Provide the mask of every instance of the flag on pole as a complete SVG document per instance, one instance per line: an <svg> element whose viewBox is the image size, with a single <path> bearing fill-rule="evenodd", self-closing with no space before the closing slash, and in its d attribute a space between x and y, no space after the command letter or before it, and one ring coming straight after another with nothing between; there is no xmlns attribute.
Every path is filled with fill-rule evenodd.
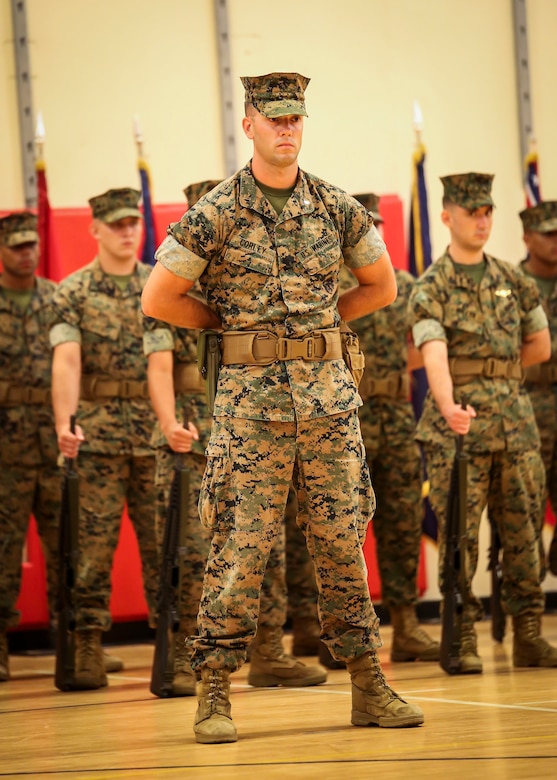
<svg viewBox="0 0 557 780"><path fill-rule="evenodd" d="M409 271L418 278L431 264L432 260L427 194L424 169L426 154L426 149L422 142L418 141L413 157L413 170L411 200L409 232ZM419 369L413 372L412 399L416 420L420 417L427 389L427 381L425 369Z"/></svg>
<svg viewBox="0 0 557 780"><path fill-rule="evenodd" d="M140 177L143 205L144 227L144 240L141 255L142 262L150 265L154 265L155 261L154 255L157 244L152 201L151 186L151 179L149 167L143 155L143 139L137 115L134 119L134 131L138 152L138 168Z"/></svg>
<svg viewBox="0 0 557 780"><path fill-rule="evenodd" d="M426 149L420 138L422 120L419 106L415 102L414 111L414 125L417 137L417 142L412 161L412 183L409 228L409 270L417 278L432 264L432 254L429 223L428 201L425 174ZM412 372L412 385L411 398L416 420L420 418L428 387L427 376L424 367ZM429 485L424 461L423 460L424 481L422 487L424 510L422 525L423 534L437 541L437 520L428 499Z"/></svg>
<svg viewBox="0 0 557 780"><path fill-rule="evenodd" d="M527 207L535 206L541 202L541 198L538 171L538 158L537 151L532 143L532 147L526 156L524 162L524 183L526 202Z"/></svg>
<svg viewBox="0 0 557 780"><path fill-rule="evenodd" d="M49 199L46 172L46 167L43 155L43 150L45 133L41 114L39 113L37 120L37 126L35 138L36 146L36 158L35 167L36 173L38 230L40 245L40 256L38 270L38 275L56 281L60 281L57 254L57 248L52 227L52 217Z"/></svg>

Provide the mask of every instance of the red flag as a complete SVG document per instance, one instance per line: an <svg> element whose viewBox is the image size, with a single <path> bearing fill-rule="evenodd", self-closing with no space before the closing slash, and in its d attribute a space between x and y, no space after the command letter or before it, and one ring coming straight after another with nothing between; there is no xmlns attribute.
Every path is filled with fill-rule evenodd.
<svg viewBox="0 0 557 780"><path fill-rule="evenodd" d="M45 163L40 159L36 164L37 192L38 229L40 244L40 257L38 271L39 275L59 282L59 268L56 245L52 228L52 216L49 202Z"/></svg>

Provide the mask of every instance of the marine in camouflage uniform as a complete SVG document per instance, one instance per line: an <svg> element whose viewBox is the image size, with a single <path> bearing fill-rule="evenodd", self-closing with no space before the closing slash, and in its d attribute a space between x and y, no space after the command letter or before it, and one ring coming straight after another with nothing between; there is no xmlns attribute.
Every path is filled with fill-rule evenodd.
<svg viewBox="0 0 557 780"><path fill-rule="evenodd" d="M539 438L530 400L521 383L523 367L545 360L550 355L547 322L535 284L515 267L483 253L483 247L489 236L492 220L491 175L472 173L442 177L445 192L442 219L451 232L451 242L445 254L418 279L410 298L414 343L421 348L430 386L416 432L424 447L430 484L430 500L440 526L440 561L443 562L448 490L457 434L464 436L464 448L468 456L466 574L468 588L464 596L459 673L478 673L483 670L473 623L482 617L481 602L473 595L472 580L477 567L479 522L485 508L498 532L503 549L502 574L502 606L514 621L513 658L514 666L557 666L557 651L540 637L540 624L545 602L541 587L537 527L544 482ZM442 566L439 584L443 592Z"/></svg>
<svg viewBox="0 0 557 780"><path fill-rule="evenodd" d="M541 439L541 450L546 476L546 497L549 501L554 514L557 518L557 289L555 282L557 275L557 201L545 201L520 212L528 255L520 265L521 269L536 282L548 318L551 337L551 361L530 367L526 371L525 385L530 395ZM548 553L548 567L552 574L557 575L557 525ZM543 542L541 535L545 519L546 500L540 513L539 528L543 554Z"/></svg>
<svg viewBox="0 0 557 780"><path fill-rule="evenodd" d="M53 399L59 448L65 457L75 457L79 446L78 467L80 486L79 560L76 587L76 688L97 688L107 684L100 645L101 633L110 629L111 570L125 504L137 537L141 558L144 588L150 616L155 614L159 569L159 558L155 529L155 457L150 442L155 416L148 398L146 357L143 353L144 320L139 297L152 268L137 261L137 251L141 237L141 213L138 208L140 192L125 188L109 191L90 200L93 218L92 232L98 243L98 256L90 263L68 277L59 285L53 300L55 316L50 338L53 349ZM77 414L76 433L70 432L69 421L71 414Z"/></svg>
<svg viewBox="0 0 557 780"><path fill-rule="evenodd" d="M221 365L200 502L201 521L213 532L191 664L200 677L194 730L198 743L233 742L238 736L230 714L230 674L241 666L257 625L260 590L268 555L282 525L289 487L295 476L299 507L298 517L315 564L322 636L336 658L346 661L352 678L352 720L355 725L408 726L423 723L422 711L402 701L386 683L375 648L380 646L378 622L369 594L361 541L375 507L357 414L360 398L343 358L338 328L341 316L358 316L392 301L397 293L390 259L367 211L343 191L297 168L303 126L305 77L292 73L242 79L246 92L245 135L255 143L252 162L204 197L175 224L156 254L159 261L142 295L145 313L184 327L221 328ZM343 259L353 270L361 286L338 298L338 272ZM199 277L207 306L187 295Z"/></svg>
<svg viewBox="0 0 557 780"><path fill-rule="evenodd" d="M7 628L18 624L20 615L15 606L20 592L22 553L31 513L35 517L46 562L48 603L51 620L56 612L58 546L58 526L60 507L61 473L57 463L57 446L50 398L51 360L48 332L52 319L51 299L56 286L53 281L34 276L39 260L39 239L36 216L30 212L14 212L0 219L0 260L4 268L0 278L0 418L2 431L0 499L0 683L9 678Z"/></svg>
<svg viewBox="0 0 557 780"><path fill-rule="evenodd" d="M438 661L440 646L419 627L416 613L418 569L422 529L423 503L421 494L422 478L421 452L414 438L416 422L409 396L409 353L416 362L410 368L420 367L421 359L411 340L408 302L415 279L408 271L395 269L398 293L394 303L372 314L352 322L351 326L359 336L360 347L365 356L365 371L359 390L364 403L359 412L362 434L378 506L373 521L378 566L381 582L383 604L388 608L393 629L391 661ZM354 196L373 214L376 223L382 223L378 197L371 192Z"/></svg>
<svg viewBox="0 0 557 780"><path fill-rule="evenodd" d="M175 674L172 686L173 696L186 696L195 694L195 678L190 664L192 648L185 645L186 637L196 633L197 614L202 592L203 577L211 543L211 532L200 523L198 505L202 477L206 466L205 449L209 440L212 419L205 396L205 388L197 366L197 332L181 328L171 328L153 320L144 336L144 350L149 362L148 373L152 400L158 419L153 433L152 444L156 451L157 531L161 547L176 453L184 451L184 462L190 473L189 486L189 508L184 540L185 553L181 563L180 625L176 641ZM261 607L257 634L250 648L250 668L247 682L257 687L273 685L304 686L326 682L326 671L320 667L306 666L285 652L282 643L282 630L286 614L285 555L285 535L281 532L271 550L261 592ZM218 182L206 181L190 185L184 190L190 207Z"/></svg>

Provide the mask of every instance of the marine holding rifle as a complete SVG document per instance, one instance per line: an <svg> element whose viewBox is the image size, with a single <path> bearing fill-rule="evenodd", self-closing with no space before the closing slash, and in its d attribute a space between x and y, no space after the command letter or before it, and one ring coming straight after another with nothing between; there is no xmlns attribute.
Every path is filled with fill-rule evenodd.
<svg viewBox="0 0 557 780"><path fill-rule="evenodd" d="M557 667L557 650L541 637L541 620L544 609L544 595L541 588L537 524L544 493L544 471L540 453L540 441L530 400L521 383L524 368L549 359L550 341L547 319L535 284L512 265L485 254L483 248L490 235L493 217L492 174L468 173L441 177L444 188L442 220L450 231L450 242L444 255L418 279L410 298L414 342L423 354L429 389L415 437L423 444L430 483L430 500L440 526L440 562L443 558L448 491L457 435L463 435L468 461L466 548L466 578L468 586L463 596L460 673L480 673L482 669L474 623L482 618L482 603L474 596L471 584L478 562L478 537L480 518L485 508L498 531L503 551L502 570L502 606L513 621L513 665ZM461 401L465 396L468 405L461 409Z"/></svg>
<svg viewBox="0 0 557 780"><path fill-rule="evenodd" d="M244 134L253 142L253 157L245 167L206 195L173 228L157 252L158 261L142 294L145 313L183 327L221 329L222 362L200 501L201 519L214 533L198 619L198 636L192 638L192 667L198 676L198 708L193 727L198 743L234 742L238 736L231 717L230 674L242 665L257 626L261 584L270 550L282 525L289 487L295 477L299 506L298 517L316 568L322 637L336 659L346 661L352 680L352 722L357 726L410 727L423 723L421 709L403 701L386 683L376 651L380 644L378 620L370 599L361 539L373 512L374 501L357 414L361 401L353 378L343 359L340 319L350 320L392 302L397 294L394 274L386 248L365 208L343 191L297 167L306 111L304 93L309 80L295 72L243 78L245 90ZM351 268L359 285L339 297L338 276L343 261ZM207 303L196 300L189 292L199 278Z"/></svg>
<svg viewBox="0 0 557 780"><path fill-rule="evenodd" d="M149 400L147 381L147 360L143 352L143 333L146 326L140 304L140 295L152 267L138 261L137 255L142 233L142 215L139 208L140 192L129 187L110 190L89 200L92 213L91 233L98 246L97 256L88 264L64 279L53 298L54 318L49 338L54 351L52 373L52 391L59 450L67 458L76 458L80 482L79 557L76 586L76 626L75 689L95 689L107 685L106 664L101 647L102 633L110 629L111 570L125 504L136 534L141 558L145 594L152 626L157 604L159 558L155 530L155 458L149 442L156 418ZM70 429L71 415L78 416L74 434Z"/></svg>

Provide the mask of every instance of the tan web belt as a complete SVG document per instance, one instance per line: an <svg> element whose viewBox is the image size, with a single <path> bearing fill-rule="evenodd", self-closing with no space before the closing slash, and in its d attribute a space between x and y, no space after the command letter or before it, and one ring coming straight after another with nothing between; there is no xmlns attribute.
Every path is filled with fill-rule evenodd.
<svg viewBox="0 0 557 780"><path fill-rule="evenodd" d="M379 396L383 396L400 399L409 397L410 385L408 373L392 373L384 377L379 378L371 376L367 376L365 372L358 389L360 395L364 401L371 397Z"/></svg>
<svg viewBox="0 0 557 780"><path fill-rule="evenodd" d="M148 385L146 381L128 380L114 380L88 375L83 375L81 379L81 399L91 401L112 398L118 398L126 400L135 399L149 399Z"/></svg>
<svg viewBox="0 0 557 780"><path fill-rule="evenodd" d="M50 389L38 388L26 386L17 386L11 385L7 382L0 382L0 406L35 405L49 405L51 402L51 394Z"/></svg>
<svg viewBox="0 0 557 780"><path fill-rule="evenodd" d="M465 384L473 380L474 377L481 376L489 378L501 378L522 380L523 376L523 369L520 363L507 360L491 358L477 359L453 358L449 360L449 368L455 385Z"/></svg>
<svg viewBox="0 0 557 780"><path fill-rule="evenodd" d="M174 383L174 389L176 393L204 394L204 383L196 363L190 364L181 363L175 365L173 373Z"/></svg>
<svg viewBox="0 0 557 780"><path fill-rule="evenodd" d="M270 331L227 331L222 334L222 347L221 364L226 365L240 364L247 365L267 365L277 361L300 359L307 361L321 361L342 359L342 350L340 332L338 328L316 331L302 338L297 339L278 337Z"/></svg>
<svg viewBox="0 0 557 780"><path fill-rule="evenodd" d="M552 384L557 383L557 365L545 363L530 366L525 369L525 379L526 383L537 384Z"/></svg>

